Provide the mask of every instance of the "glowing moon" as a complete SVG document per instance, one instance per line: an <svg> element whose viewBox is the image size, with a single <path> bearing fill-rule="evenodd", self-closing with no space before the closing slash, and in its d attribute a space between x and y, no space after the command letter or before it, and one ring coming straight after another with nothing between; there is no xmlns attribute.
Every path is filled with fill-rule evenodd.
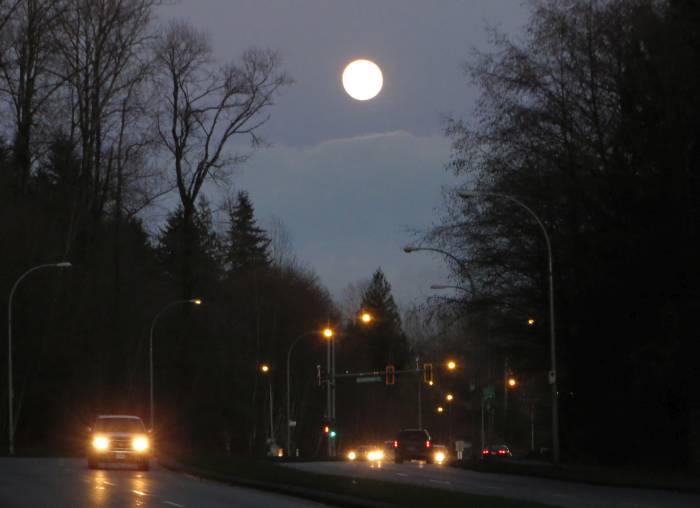
<svg viewBox="0 0 700 508"><path fill-rule="evenodd" d="M380 68L374 62L363 59L352 61L345 68L342 75L342 81L345 91L353 98L357 100L364 101L374 98L381 91L383 84L383 76Z"/></svg>

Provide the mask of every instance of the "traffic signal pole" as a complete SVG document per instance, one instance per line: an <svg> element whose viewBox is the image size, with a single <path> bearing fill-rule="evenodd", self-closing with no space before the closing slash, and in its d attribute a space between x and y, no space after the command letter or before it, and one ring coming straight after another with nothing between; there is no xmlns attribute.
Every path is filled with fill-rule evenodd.
<svg viewBox="0 0 700 508"><path fill-rule="evenodd" d="M332 339L327 340L327 365L326 374L327 394L326 421L330 424L331 419L332 415L331 410L331 397L331 345ZM331 440L329 434L327 437L327 453L328 457L332 457Z"/></svg>

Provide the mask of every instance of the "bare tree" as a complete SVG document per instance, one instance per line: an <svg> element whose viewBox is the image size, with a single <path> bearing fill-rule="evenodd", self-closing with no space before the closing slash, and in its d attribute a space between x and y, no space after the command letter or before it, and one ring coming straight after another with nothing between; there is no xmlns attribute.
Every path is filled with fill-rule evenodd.
<svg viewBox="0 0 700 508"><path fill-rule="evenodd" d="M157 131L162 145L172 161L176 184L184 212L184 259L190 259L190 237L195 202L206 180L225 179L233 167L245 160L247 155L227 150L235 136L248 136L255 145L260 141L256 130L270 118L266 112L273 104L273 98L281 87L290 83L289 77L279 70L280 58L274 51L251 49L244 52L239 62L216 66L213 61L212 51L206 35L181 21L173 21L160 35L156 48L156 59L158 67L157 89L162 91L162 106L156 117ZM190 266L186 260L183 270L183 290L189 294L191 282Z"/></svg>
<svg viewBox="0 0 700 508"><path fill-rule="evenodd" d="M123 188L123 170L130 165L130 161L139 160L147 143L139 132L137 118L143 111L139 106L140 88L144 81L149 51L150 26L152 10L158 0L69 0L57 38L64 74L68 84L65 91L66 107L70 116L69 124L65 127L71 139L79 148L81 168L73 208L66 250L70 248L77 226L87 215L97 219L102 215L110 199L115 197L115 180L117 207L121 208L121 192Z"/></svg>
<svg viewBox="0 0 700 508"><path fill-rule="evenodd" d="M12 4L6 14L0 14L0 32L5 27L1 45L5 49L0 56L0 97L8 103L11 109L14 160L20 190L25 193L36 150L32 143L34 131L40 114L45 108L49 100L63 83L63 79L57 75L55 68L56 61L52 36L53 29L63 11L65 2L61 0L21 0Z"/></svg>

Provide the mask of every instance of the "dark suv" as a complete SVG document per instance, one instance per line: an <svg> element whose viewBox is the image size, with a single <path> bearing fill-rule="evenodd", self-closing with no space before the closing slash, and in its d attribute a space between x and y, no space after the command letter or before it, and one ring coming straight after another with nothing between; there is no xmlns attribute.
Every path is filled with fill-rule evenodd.
<svg viewBox="0 0 700 508"><path fill-rule="evenodd" d="M432 463L433 461L432 438L426 429L404 429L399 432L394 444L394 450L395 454L394 459L395 463L401 463L407 460L421 460Z"/></svg>

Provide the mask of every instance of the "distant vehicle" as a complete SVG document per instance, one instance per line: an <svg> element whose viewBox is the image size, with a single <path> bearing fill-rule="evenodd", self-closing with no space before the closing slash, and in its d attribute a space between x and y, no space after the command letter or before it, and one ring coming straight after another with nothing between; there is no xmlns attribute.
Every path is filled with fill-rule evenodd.
<svg viewBox="0 0 700 508"><path fill-rule="evenodd" d="M366 445L362 445L357 447L349 449L346 453L346 458L351 461L363 461L378 462L383 460L385 455L381 446Z"/></svg>
<svg viewBox="0 0 700 508"><path fill-rule="evenodd" d="M499 445L491 445L484 448L481 455L482 460L489 460L507 458L512 457L512 454L508 446L503 444Z"/></svg>
<svg viewBox="0 0 700 508"><path fill-rule="evenodd" d="M87 455L88 468L95 469L101 463L112 463L116 462L133 463L141 470L148 470L150 458L150 439L142 421L138 416L126 415L101 415L96 418L94 426L88 429L90 433Z"/></svg>
<svg viewBox="0 0 700 508"><path fill-rule="evenodd" d="M402 463L407 460L422 460L431 463L434 461L434 457L432 447L432 439L428 431L424 429L404 429L399 432L394 443L394 463Z"/></svg>
<svg viewBox="0 0 700 508"><path fill-rule="evenodd" d="M437 445L433 445L433 462L437 464L442 464L448 462L449 458L449 453L448 448L444 445L435 444Z"/></svg>

